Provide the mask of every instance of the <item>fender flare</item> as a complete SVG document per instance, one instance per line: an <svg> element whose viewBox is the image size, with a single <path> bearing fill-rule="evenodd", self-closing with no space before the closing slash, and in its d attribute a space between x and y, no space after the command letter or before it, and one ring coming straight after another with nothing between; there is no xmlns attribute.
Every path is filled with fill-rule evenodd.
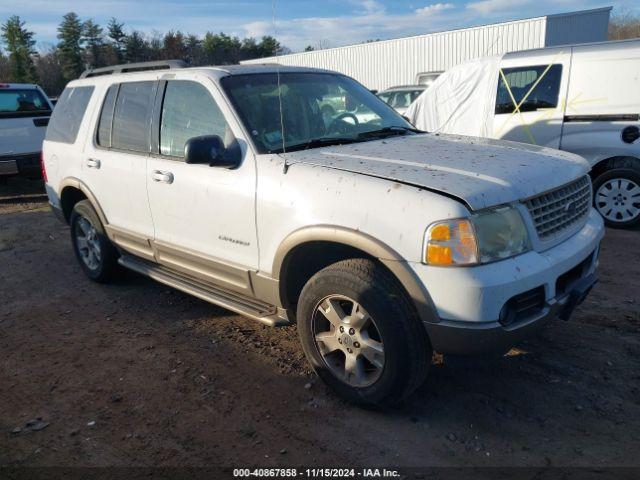
<svg viewBox="0 0 640 480"><path fill-rule="evenodd" d="M61 181L59 187L60 197L60 201L62 201L62 194L65 188L70 187L76 188L82 192L90 202L98 215L103 225L108 225L109 223L105 214L95 196L87 185L79 179L75 177L67 177Z"/></svg>
<svg viewBox="0 0 640 480"><path fill-rule="evenodd" d="M379 260L396 278L400 282L412 301L421 320L431 322L437 322L438 318L431 298L426 288L406 261L400 254L390 247L367 233L344 227L328 225L317 225L302 228L291 233L281 242L274 257L272 272L273 278L279 283L283 270L286 266L286 258L295 248L309 242L322 241L345 245L358 249Z"/></svg>

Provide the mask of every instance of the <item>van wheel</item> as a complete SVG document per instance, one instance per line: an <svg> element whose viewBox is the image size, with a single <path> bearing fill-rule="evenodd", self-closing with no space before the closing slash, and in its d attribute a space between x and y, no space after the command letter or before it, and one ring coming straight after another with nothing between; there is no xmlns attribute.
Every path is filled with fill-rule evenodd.
<svg viewBox="0 0 640 480"><path fill-rule="evenodd" d="M640 172L633 169L623 168L616 168L606 171L595 179L593 184L594 198L594 206L603 217L607 226L618 228L625 228L638 224L640 220Z"/></svg>
<svg viewBox="0 0 640 480"><path fill-rule="evenodd" d="M88 200L82 200L75 204L70 217L71 237L74 252L85 274L92 280L99 283L105 283L113 279L118 271L118 252L106 235L102 224L96 212Z"/></svg>
<svg viewBox="0 0 640 480"><path fill-rule="evenodd" d="M380 264L368 259L350 259L335 263L315 274L303 288L298 304L297 313L299 337L308 360L319 377L345 399L354 403L383 406L397 403L405 398L421 385L426 376L432 353L426 332L404 291L395 278Z"/></svg>

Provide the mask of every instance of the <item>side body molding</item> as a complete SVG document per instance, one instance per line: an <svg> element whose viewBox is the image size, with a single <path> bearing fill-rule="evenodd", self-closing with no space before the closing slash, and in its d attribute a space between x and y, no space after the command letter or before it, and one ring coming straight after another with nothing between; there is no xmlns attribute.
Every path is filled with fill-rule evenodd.
<svg viewBox="0 0 640 480"><path fill-rule="evenodd" d="M358 249L377 259L386 266L402 285L413 302L421 321L437 322L436 311L428 292L424 287L403 257L387 245L366 233L344 227L328 225L315 225L317 226L304 227L289 234L281 243L274 258L272 273L273 279L280 282L283 273L287 266L287 257L295 248L306 243L320 241L330 242L344 245ZM281 293L284 286L280 285Z"/></svg>

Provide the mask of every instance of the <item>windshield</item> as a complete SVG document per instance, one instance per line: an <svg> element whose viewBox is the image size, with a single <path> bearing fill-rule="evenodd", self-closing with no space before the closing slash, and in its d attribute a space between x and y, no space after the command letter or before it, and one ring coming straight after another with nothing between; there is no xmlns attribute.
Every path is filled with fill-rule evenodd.
<svg viewBox="0 0 640 480"><path fill-rule="evenodd" d="M410 124L369 91L354 80L341 75L320 73L280 73L279 78L277 73L266 73L228 76L222 79L222 85L236 108L260 153L278 153L284 151L291 151L328 145L370 140L379 136L405 134L414 130Z"/></svg>
<svg viewBox="0 0 640 480"><path fill-rule="evenodd" d="M9 117L32 116L47 115L51 113L49 104L44 97L38 90L32 89L12 89L8 90L0 90L0 116L5 118Z"/></svg>

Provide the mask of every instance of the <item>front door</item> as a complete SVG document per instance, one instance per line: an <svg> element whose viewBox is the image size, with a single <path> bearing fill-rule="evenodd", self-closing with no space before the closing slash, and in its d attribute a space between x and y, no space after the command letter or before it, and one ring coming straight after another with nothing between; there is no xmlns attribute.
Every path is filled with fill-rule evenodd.
<svg viewBox="0 0 640 480"><path fill-rule="evenodd" d="M230 113L219 93L207 78L201 83L191 80L172 80L165 83L159 118L158 154L149 159L147 174L148 193L155 229L154 246L158 262L202 280L243 292L249 292L251 288L248 272L258 268L258 251L255 218L255 191L256 185L255 158L238 139L238 132L225 120L225 112ZM230 169L200 164L187 164L184 159L185 145L188 139L205 135L219 135L227 147L243 158L239 168Z"/></svg>
<svg viewBox="0 0 640 480"><path fill-rule="evenodd" d="M534 55L520 56L516 54L507 57L502 61L498 75L498 83L493 124L493 138L498 138L559 149L561 136L569 71L570 47L565 49L545 50Z"/></svg>

